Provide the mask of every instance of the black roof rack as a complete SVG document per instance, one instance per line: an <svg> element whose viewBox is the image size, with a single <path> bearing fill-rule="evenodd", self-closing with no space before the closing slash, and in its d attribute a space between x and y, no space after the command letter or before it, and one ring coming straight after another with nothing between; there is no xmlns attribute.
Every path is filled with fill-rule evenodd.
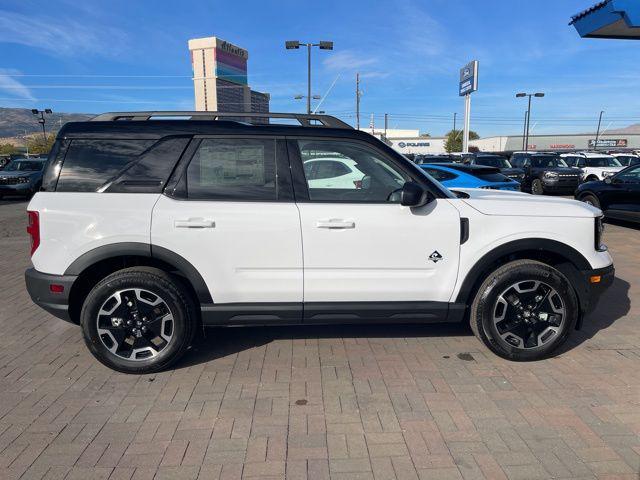
<svg viewBox="0 0 640 480"><path fill-rule="evenodd" d="M289 113L269 113L235 112L189 111L138 111L134 112L111 112L101 114L91 119L91 121L124 121L128 120L137 121L143 121L159 119L182 120L220 120L239 121L245 123L259 125L269 125L264 119L288 119L297 121L301 126L308 127L318 127L352 129L352 126L332 116L326 115ZM263 121L252 121L249 119L258 119Z"/></svg>

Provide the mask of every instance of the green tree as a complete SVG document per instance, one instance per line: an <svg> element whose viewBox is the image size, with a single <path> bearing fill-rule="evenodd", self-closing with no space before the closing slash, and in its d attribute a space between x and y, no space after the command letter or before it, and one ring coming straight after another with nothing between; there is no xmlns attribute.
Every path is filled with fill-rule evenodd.
<svg viewBox="0 0 640 480"><path fill-rule="evenodd" d="M445 136L446 140L444 146L445 150L449 153L454 152L462 152L462 144L463 130L450 130ZM473 131L469 131L469 139L474 140L480 138L478 134Z"/></svg>
<svg viewBox="0 0 640 480"><path fill-rule="evenodd" d="M27 144L28 150L30 154L37 155L48 154L52 147L55 140L55 134L49 134L46 139L46 142L43 137L44 136L37 135L27 138Z"/></svg>
<svg viewBox="0 0 640 480"><path fill-rule="evenodd" d="M9 143L0 143L0 155L12 155L18 152L18 150L13 144Z"/></svg>

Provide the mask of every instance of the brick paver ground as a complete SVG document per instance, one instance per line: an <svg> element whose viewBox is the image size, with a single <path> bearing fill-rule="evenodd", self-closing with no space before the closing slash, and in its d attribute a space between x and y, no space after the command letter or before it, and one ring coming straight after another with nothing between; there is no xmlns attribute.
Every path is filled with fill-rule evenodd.
<svg viewBox="0 0 640 480"><path fill-rule="evenodd" d="M618 278L568 348L552 359L534 363L509 363L489 353L463 326L357 326L215 329L175 369L155 375L135 376L116 373L96 362L85 348L79 329L51 317L30 302L23 286L23 270L28 264L28 240L24 232L25 203L0 201L0 479L218 479L252 478L327 479L535 479L560 478L637 479L640 471L640 335L638 327L640 275L640 231L621 226L609 226L606 238L616 260Z"/></svg>

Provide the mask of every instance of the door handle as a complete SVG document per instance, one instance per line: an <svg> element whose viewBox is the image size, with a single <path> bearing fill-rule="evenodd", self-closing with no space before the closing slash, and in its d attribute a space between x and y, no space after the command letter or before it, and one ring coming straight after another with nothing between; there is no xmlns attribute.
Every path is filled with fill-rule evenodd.
<svg viewBox="0 0 640 480"><path fill-rule="evenodd" d="M201 218L190 218L186 220L174 220L174 228L214 228L216 223L212 220L209 220Z"/></svg>
<svg viewBox="0 0 640 480"><path fill-rule="evenodd" d="M333 219L326 220L320 220L316 223L317 228L338 229L351 229L355 228L355 222L351 220Z"/></svg>

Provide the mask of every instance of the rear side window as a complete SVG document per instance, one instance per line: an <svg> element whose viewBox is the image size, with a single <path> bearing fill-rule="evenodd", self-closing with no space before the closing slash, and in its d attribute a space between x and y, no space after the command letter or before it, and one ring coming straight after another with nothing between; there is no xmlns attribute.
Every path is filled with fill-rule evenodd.
<svg viewBox="0 0 640 480"><path fill-rule="evenodd" d="M269 201L277 201L276 162L276 141L272 139L203 139L187 168L187 180L186 185L188 198L195 199Z"/></svg>
<svg viewBox="0 0 640 480"><path fill-rule="evenodd" d="M457 178L457 175L449 172L437 169L430 168L426 168L422 167L426 172L434 178L439 181L444 181L451 180Z"/></svg>
<svg viewBox="0 0 640 480"><path fill-rule="evenodd" d="M504 176L503 174L497 173L472 173L474 172L470 173L477 178L489 182L504 182L509 181L508 177Z"/></svg>
<svg viewBox="0 0 640 480"><path fill-rule="evenodd" d="M96 192L109 181L115 177L149 147L154 144L156 140L104 139L73 139L67 151L58 180L56 191L65 192Z"/></svg>

